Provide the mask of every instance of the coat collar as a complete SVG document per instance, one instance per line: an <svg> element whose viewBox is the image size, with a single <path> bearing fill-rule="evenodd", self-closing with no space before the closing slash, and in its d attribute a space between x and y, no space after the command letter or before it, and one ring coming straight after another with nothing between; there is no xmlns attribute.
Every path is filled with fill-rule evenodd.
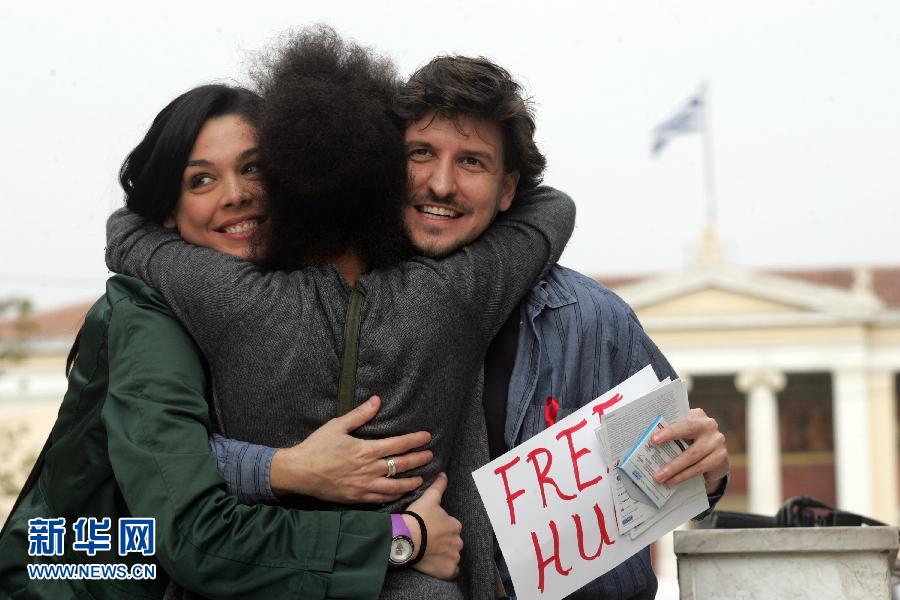
<svg viewBox="0 0 900 600"><path fill-rule="evenodd" d="M556 309L575 303L577 299L573 291L567 286L559 266L554 266L532 289L526 297L526 305L529 315L532 319L545 308Z"/></svg>

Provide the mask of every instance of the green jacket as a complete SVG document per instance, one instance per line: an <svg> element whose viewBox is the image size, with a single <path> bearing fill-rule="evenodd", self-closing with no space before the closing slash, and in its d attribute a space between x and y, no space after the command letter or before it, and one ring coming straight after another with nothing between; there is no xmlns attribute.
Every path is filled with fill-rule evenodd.
<svg viewBox="0 0 900 600"><path fill-rule="evenodd" d="M13 513L0 541L0 598L161 598L170 579L187 589L212 598L375 598L379 594L387 566L391 533L389 515L376 512L302 512L267 506L245 506L226 494L208 440L210 426L203 365L194 344L157 293L140 280L118 275L107 281L107 292L87 314L79 352L37 482ZM25 564L34 563L158 563L156 580L29 580ZM117 553L117 519L130 516L156 518L156 556ZM53 557L28 557L28 519L66 517L65 554ZM74 522L80 517L111 517L112 549L92 556L72 548Z"/></svg>

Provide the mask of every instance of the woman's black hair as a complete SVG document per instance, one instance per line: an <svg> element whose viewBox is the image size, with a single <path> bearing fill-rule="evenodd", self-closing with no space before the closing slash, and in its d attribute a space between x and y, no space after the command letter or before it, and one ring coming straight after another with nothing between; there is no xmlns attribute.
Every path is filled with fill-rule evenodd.
<svg viewBox="0 0 900 600"><path fill-rule="evenodd" d="M212 118L228 115L238 115L252 125L257 125L261 103L260 97L252 91L243 88L221 84L210 84L194 88L178 96L159 112L141 142L128 154L119 171L119 180L125 194L125 204L128 209L155 223L162 223L173 214L179 200L184 170L197 137L205 122ZM81 335L80 329L66 360L66 374L70 372L78 353Z"/></svg>
<svg viewBox="0 0 900 600"><path fill-rule="evenodd" d="M175 98L157 115L143 139L128 155L120 168L119 181L125 193L125 203L128 209L153 222L161 223L173 213L179 198L183 172L197 137L204 123L211 118L227 115L239 115L255 127L257 123L261 101L256 94L246 89L220 84L211 84L195 88Z"/></svg>

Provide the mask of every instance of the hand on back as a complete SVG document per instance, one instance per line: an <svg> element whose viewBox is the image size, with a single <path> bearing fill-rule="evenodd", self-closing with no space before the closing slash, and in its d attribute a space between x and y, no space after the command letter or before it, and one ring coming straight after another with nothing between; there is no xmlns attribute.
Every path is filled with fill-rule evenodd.
<svg viewBox="0 0 900 600"><path fill-rule="evenodd" d="M394 501L419 487L423 481L421 476L401 477L402 473L428 463L433 458L430 450L416 450L430 441L430 434L423 431L376 440L366 440L354 437L350 433L374 418L381 404L379 396L373 396L368 400L345 415L330 420L297 445L276 451L272 461L270 479L273 492L279 496L293 493L311 496L327 501L346 504L365 503L381 504ZM397 477L388 478L388 457L394 460Z"/></svg>

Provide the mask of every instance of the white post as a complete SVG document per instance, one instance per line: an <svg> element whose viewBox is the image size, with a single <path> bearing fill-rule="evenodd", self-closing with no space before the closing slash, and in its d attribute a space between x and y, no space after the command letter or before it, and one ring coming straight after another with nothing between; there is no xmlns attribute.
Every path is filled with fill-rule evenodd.
<svg viewBox="0 0 900 600"><path fill-rule="evenodd" d="M779 371L767 369L759 369L740 373L736 378L736 388L747 395L747 423L749 512L773 516L782 503L781 469L780 456L780 438L777 393L783 390L786 380L785 375Z"/></svg>
<svg viewBox="0 0 900 600"><path fill-rule="evenodd" d="M702 127L702 141L704 188L706 199L706 227L715 230L717 217L714 182L711 120L710 93L708 83L703 81L700 94L703 98Z"/></svg>
<svg viewBox="0 0 900 600"><path fill-rule="evenodd" d="M872 464L869 429L868 383L865 371L858 369L837 370L833 375L833 419L834 425L837 502L839 508L868 516L873 513L872 484L871 472L878 467Z"/></svg>

